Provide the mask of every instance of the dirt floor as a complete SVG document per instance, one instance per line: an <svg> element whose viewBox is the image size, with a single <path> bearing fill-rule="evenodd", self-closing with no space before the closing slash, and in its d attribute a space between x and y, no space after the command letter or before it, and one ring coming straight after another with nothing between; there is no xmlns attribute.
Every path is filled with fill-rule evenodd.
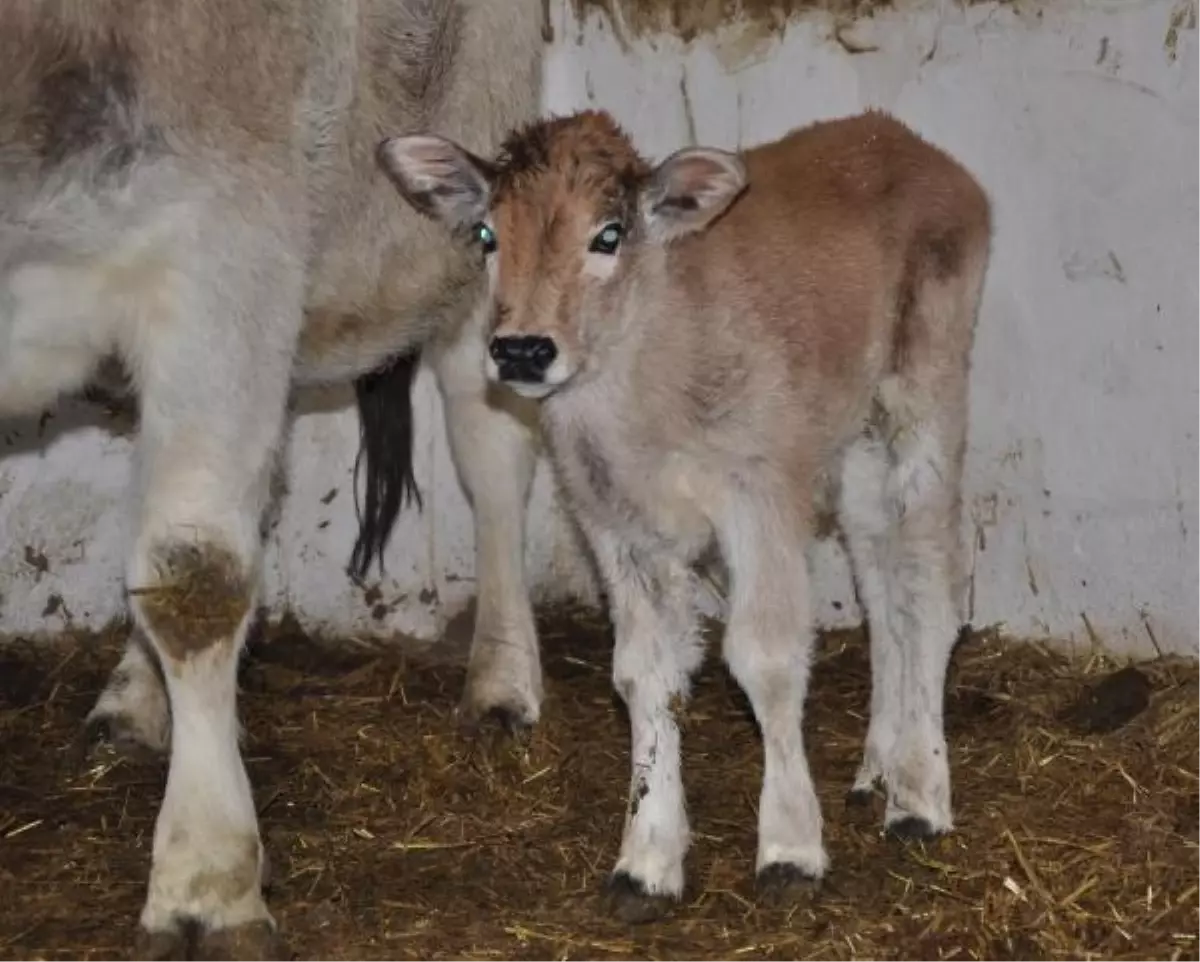
<svg viewBox="0 0 1200 962"><path fill-rule="evenodd" d="M296 958L354 959L715 958L1109 959L1197 958L1198 898L1197 672L1194 663L1158 662L1113 675L1112 663L1071 664L1038 648L971 637L957 650L946 705L958 825L953 835L928 844L880 837L882 806L852 808L845 803L864 733L869 680L865 644L856 632L826 636L817 662L806 725L810 758L824 810L832 870L822 889L788 906L756 906L752 873L762 752L746 704L712 653L685 719L684 763L695 842L688 861L690 892L670 918L633 928L604 916L600 889L618 848L628 777L626 716L610 692L610 636L595 616L558 613L543 622L548 693L543 723L529 740L464 739L452 715L464 676L460 664L421 664L346 641L333 652L284 629L254 643L243 674L246 757L274 870L269 900ZM85 751L80 724L117 656L117 636L40 650L9 646L0 658L0 957L18 959L127 958L143 893L164 768Z"/></svg>

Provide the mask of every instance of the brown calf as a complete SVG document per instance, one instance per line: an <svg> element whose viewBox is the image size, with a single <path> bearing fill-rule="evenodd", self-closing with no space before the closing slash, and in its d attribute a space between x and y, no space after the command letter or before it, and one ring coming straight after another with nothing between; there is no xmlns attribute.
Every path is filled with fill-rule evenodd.
<svg viewBox="0 0 1200 962"><path fill-rule="evenodd" d="M526 396L536 397L557 467L606 583L616 630L614 678L632 722L633 781L622 847L613 878L619 913L635 918L682 892L688 835L674 711L700 661L690 566L715 539L732 576L724 657L757 713L765 745L757 866L760 881L775 886L822 876L827 866L820 813L800 730L812 645L805 553L824 476L837 479L840 516L870 627L873 681L870 725L855 791L887 786L886 827L900 833L936 834L952 828L950 780L942 716L944 678L960 622L960 487L967 421L969 355L990 245L990 205L981 187L954 161L881 112L818 123L739 156L716 149L686 148L652 167L605 112L589 112L535 124L510 137L498 159L485 161L440 138L424 135L392 139L384 147L386 166L410 203L460 230L472 230L487 253L494 308L488 374Z"/></svg>

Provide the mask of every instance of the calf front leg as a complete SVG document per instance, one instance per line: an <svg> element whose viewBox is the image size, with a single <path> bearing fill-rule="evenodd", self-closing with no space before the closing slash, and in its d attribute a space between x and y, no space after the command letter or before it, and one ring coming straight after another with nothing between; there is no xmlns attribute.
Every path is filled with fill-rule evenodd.
<svg viewBox="0 0 1200 962"><path fill-rule="evenodd" d="M812 650L812 633L803 525L786 506L747 497L735 504L721 527L720 536L731 576L730 610L723 651L731 673L749 698L763 736L764 774L759 809L757 872L760 887L767 896L777 896L800 881L821 879L829 864L822 842L822 817L806 757L802 726Z"/></svg>
<svg viewBox="0 0 1200 962"><path fill-rule="evenodd" d="M603 533L592 532L590 539L607 586L615 632L613 684L627 707L631 728L632 772L620 855L608 885L611 911L624 921L637 922L654 919L683 894L684 860L690 842L681 770L680 735L675 715L689 693L690 679L702 660L703 651L697 629L688 567L677 559L652 557Z"/></svg>
<svg viewBox="0 0 1200 962"><path fill-rule="evenodd" d="M543 690L538 639L525 573L525 522L536 453L534 415L523 400L503 388L488 388L483 365L484 336L478 318L472 319L453 343L436 345L430 355L443 398L450 449L473 511L476 554L476 619L465 690L460 704L464 717L471 725L491 716L510 729L531 726L539 719Z"/></svg>

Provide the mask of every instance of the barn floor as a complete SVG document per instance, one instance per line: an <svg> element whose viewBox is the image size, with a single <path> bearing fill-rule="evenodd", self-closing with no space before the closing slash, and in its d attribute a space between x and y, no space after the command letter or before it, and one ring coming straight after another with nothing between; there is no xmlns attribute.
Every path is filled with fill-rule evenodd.
<svg viewBox="0 0 1200 962"><path fill-rule="evenodd" d="M521 745L491 736L472 742L459 735L451 713L464 677L460 664L417 663L348 642L331 652L285 628L254 643L243 672L246 757L274 870L269 899L294 957L327 959L886 958L1137 959L1198 957L1197 671L1194 663L1161 661L1102 680L1114 664L1072 664L1035 646L1003 646L988 637L969 638L956 652L946 710L959 829L933 844L880 838L881 808L848 808L843 800L858 760L868 696L866 648L857 633L826 636L816 665L807 725L810 757L822 801L833 868L823 888L788 906L756 907L752 876L761 751L745 703L712 653L684 724L685 773L696 840L688 864L691 891L669 919L634 929L603 916L598 891L618 848L627 781L627 723L609 690L609 633L592 615L557 613L543 623L548 695L542 727ZM84 750L79 726L117 655L118 636L109 635L36 651L17 645L0 650L0 954L13 959L128 958L149 862L149 845L165 769Z"/></svg>

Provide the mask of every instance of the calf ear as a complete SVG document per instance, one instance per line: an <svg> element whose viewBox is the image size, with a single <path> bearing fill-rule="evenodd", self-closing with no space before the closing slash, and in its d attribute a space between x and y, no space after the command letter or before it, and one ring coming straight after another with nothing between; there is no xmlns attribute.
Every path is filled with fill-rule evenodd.
<svg viewBox="0 0 1200 962"><path fill-rule="evenodd" d="M409 135L385 139L378 148L379 163L406 201L419 212L445 224L453 230L470 227L482 220L487 212L490 199L489 165L451 141L432 135Z"/></svg>
<svg viewBox="0 0 1200 962"><path fill-rule="evenodd" d="M748 183L745 166L739 155L713 148L692 147L679 150L666 159L654 170L644 191L643 202L644 217L651 235L662 241L703 229L732 203Z"/></svg>

